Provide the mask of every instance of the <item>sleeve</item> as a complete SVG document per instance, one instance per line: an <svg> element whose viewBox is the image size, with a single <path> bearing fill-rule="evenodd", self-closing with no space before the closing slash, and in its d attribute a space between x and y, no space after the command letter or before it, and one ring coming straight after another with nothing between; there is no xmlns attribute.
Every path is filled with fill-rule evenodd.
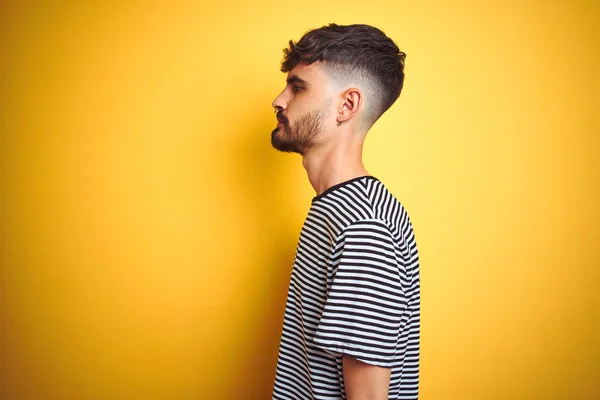
<svg viewBox="0 0 600 400"><path fill-rule="evenodd" d="M343 230L337 239L332 257L333 269L333 277L326 302L315 335L315 345L335 356L347 355L369 364L388 368L392 366L400 337L401 319L407 303L402 285L401 274L402 270L398 262L392 234L384 222L377 220L364 220L354 223Z"/></svg>

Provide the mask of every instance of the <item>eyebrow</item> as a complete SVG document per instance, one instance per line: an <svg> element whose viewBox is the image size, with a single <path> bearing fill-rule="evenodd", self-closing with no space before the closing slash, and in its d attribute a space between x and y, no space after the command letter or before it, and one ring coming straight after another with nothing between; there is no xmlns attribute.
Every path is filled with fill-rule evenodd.
<svg viewBox="0 0 600 400"><path fill-rule="evenodd" d="M292 75L287 78L287 84L300 83L306 85L308 85L308 82L302 79L296 75Z"/></svg>

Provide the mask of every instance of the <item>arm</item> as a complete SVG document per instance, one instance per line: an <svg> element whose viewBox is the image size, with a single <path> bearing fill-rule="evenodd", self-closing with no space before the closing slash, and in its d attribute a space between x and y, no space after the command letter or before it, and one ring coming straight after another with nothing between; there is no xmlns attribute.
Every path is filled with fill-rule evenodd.
<svg viewBox="0 0 600 400"><path fill-rule="evenodd" d="M314 343L323 350L337 357L342 357L343 378L348 400L388 399L391 370L395 360L403 313L407 302L402 285L402 267L398 265L393 238L388 226L380 220L363 220L346 227L337 239L332 258L337 261L337 269L333 275L326 302L315 334Z"/></svg>
<svg viewBox="0 0 600 400"><path fill-rule="evenodd" d="M343 375L345 388L348 400L388 400L388 390L390 382L391 369L367 364L349 356L344 355L342 359L343 361Z"/></svg>

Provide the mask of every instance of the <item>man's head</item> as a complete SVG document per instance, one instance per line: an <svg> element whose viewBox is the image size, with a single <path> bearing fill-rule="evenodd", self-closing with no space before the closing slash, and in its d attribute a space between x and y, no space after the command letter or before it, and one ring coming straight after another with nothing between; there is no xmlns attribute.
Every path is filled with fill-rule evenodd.
<svg viewBox="0 0 600 400"><path fill-rule="evenodd" d="M354 123L354 130L364 134L386 110L393 104L400 94L404 79L404 64L405 54L379 29L366 25L341 26L331 24L308 32L296 43L289 41L289 48L285 49L281 70L288 73L287 86L273 102L280 123L272 134L272 145L279 150L302 153L328 138L321 137L324 131L331 131L345 123Z"/></svg>

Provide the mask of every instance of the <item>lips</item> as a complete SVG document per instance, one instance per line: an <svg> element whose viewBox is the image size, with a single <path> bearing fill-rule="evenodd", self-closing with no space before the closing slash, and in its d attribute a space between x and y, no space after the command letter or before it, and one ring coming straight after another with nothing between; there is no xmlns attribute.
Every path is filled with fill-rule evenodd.
<svg viewBox="0 0 600 400"><path fill-rule="evenodd" d="M280 112L278 112L276 118L278 122L284 125L287 125L288 123L288 119Z"/></svg>

